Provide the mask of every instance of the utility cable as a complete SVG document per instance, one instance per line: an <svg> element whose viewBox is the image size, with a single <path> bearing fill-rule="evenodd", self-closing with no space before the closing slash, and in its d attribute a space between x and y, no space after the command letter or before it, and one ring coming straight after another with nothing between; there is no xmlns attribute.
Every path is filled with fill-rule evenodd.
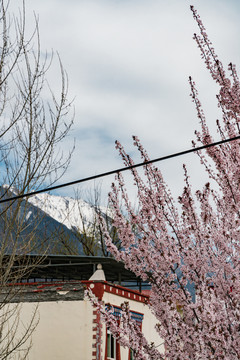
<svg viewBox="0 0 240 360"><path fill-rule="evenodd" d="M28 193L16 195L16 196L0 200L0 204L1 203L12 201L23 198L25 198L42 193L74 185L85 182L104 177L117 173L126 171L131 169L148 165L153 163L158 162L176 157L199 151L208 148L219 145L236 140L240 139L240 135L235 137L234 137L198 147L193 148L183 151L158 158L144 162L121 168L102 173L73 181L50 187Z"/></svg>

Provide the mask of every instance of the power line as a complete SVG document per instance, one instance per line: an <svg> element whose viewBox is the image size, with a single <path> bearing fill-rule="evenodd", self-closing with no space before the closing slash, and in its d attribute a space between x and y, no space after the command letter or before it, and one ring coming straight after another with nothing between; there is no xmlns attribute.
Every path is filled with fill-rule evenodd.
<svg viewBox="0 0 240 360"><path fill-rule="evenodd" d="M9 198L0 200L0 203L8 202L11 201L32 196L37 194L54 190L74 185L85 182L104 177L117 173L122 172L135 168L158 162L176 157L199 151L208 148L219 145L236 140L240 139L240 135L235 137L223 140L209 144L179 152L151 160L144 162L125 167L113 170L95 175L69 182L35 191L30 193L22 194Z"/></svg>

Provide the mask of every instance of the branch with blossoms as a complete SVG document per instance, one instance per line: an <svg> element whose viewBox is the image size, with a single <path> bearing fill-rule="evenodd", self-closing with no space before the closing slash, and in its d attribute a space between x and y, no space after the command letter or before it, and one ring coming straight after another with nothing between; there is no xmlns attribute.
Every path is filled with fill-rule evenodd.
<svg viewBox="0 0 240 360"><path fill-rule="evenodd" d="M117 229L122 246L120 250L113 243L102 218L100 222L108 251L119 261L123 261L126 267L151 285L150 307L158 322L156 329L159 336L159 341L164 340L165 354L151 354L150 349L142 353L146 359L162 359L175 360L204 359L208 360L223 359L238 360L240 352L240 278L239 267L240 245L240 147L238 140L215 147L210 147L198 153L200 161L207 173L209 180L203 187L194 193L186 166L184 164L184 187L181 195L175 201L160 170L152 164L143 165L144 175L140 176L136 168L130 170L137 190L139 205L137 214L131 204L123 176L119 173L109 195L109 199L114 215L114 225ZM216 126L219 136L223 139L239 135L240 105L240 84L235 65L230 63L228 68L229 76L217 56L203 24L195 8L191 7L193 15L200 31L194 38L212 78L220 87L217 97L217 104L222 112L222 119L216 121ZM197 143L204 145L214 142L214 137L211 133L200 101L195 82L189 77L191 96L196 110L201 129L195 132L196 137L193 146ZM141 344L139 351L144 348L143 335L134 328L135 324L129 316L126 305L122 311L124 322L121 327L122 345L134 348L137 343ZM126 167L135 164L120 143L116 141L116 147ZM115 335L120 337L114 318L102 308L104 319ZM150 159L142 146L138 138L134 136L133 142L144 163ZM123 215L120 203L124 203L125 211Z"/></svg>

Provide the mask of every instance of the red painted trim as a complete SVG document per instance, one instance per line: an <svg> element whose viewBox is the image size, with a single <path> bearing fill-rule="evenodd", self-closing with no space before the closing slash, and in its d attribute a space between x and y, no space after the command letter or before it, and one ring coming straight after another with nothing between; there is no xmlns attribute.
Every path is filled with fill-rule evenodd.
<svg viewBox="0 0 240 360"><path fill-rule="evenodd" d="M36 285L43 287L49 287L57 285L72 284L78 284L83 282L80 280L76 281L76 280L71 281L71 280L67 281L63 281L45 282L33 282L15 283L10 283L5 285L8 286L38 286Z"/></svg>
<svg viewBox="0 0 240 360"><path fill-rule="evenodd" d="M116 360L121 360L121 350L119 342L116 339ZM107 326L106 328L106 335L105 339L106 337L105 344L105 351L104 360L108 360L107 353Z"/></svg>
<svg viewBox="0 0 240 360"><path fill-rule="evenodd" d="M116 360L121 360L120 345L118 341L116 339ZM120 319L118 319L118 324L120 327Z"/></svg>
<svg viewBox="0 0 240 360"><path fill-rule="evenodd" d="M102 326L100 312L97 310L93 309L92 314L93 318L92 319L92 324L95 325L92 329L93 333L92 338L92 346L94 349L92 352L92 360L100 360L102 359L101 355L101 351L102 333Z"/></svg>
<svg viewBox="0 0 240 360"><path fill-rule="evenodd" d="M103 296L104 290L104 284L101 282L84 281L81 282L85 285L86 285L86 287L90 289L98 299L99 300L101 301Z"/></svg>
<svg viewBox="0 0 240 360"><path fill-rule="evenodd" d="M138 302L145 303L149 303L149 295L143 294L136 290L129 289L119 285L113 284L111 284L106 281L82 281L83 285L84 284L93 291L96 296L101 297L99 298L101 301L104 292L111 293L118 296L131 300ZM94 285L94 287L91 286Z"/></svg>
<svg viewBox="0 0 240 360"><path fill-rule="evenodd" d="M106 329L106 333L105 340L106 338L105 343L105 351L104 360L107 360L107 326Z"/></svg>

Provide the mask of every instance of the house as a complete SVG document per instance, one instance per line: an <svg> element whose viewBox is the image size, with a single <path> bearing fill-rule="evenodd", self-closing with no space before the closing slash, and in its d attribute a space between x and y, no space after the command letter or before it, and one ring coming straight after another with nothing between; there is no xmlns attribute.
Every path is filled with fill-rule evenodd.
<svg viewBox="0 0 240 360"><path fill-rule="evenodd" d="M120 346L102 321L99 313L85 296L83 291L86 287L90 288L103 304L110 304L117 321L121 315L120 308L123 302L128 301L132 318L138 323L146 337L149 341L159 345L159 337L154 328L156 321L147 304L149 300L149 295L143 293L136 289L132 289L113 281L108 281L108 277L114 277L119 278L119 272L121 265L113 259L107 260L102 259L103 265L98 265L97 270L87 279L66 279L70 268L69 258L57 257L58 266L54 263L55 279L39 278L44 268L44 276L53 275L51 266L39 267L40 271L34 275L38 276L35 280L30 277L21 283L12 285L15 290L11 300L11 306L18 305L20 309L19 314L20 318L17 335L21 333L23 327L31 322L33 313L37 313L35 319L36 327L27 341L28 344L32 343L27 359L32 360L111 360L131 360L135 358L129 349L125 349ZM93 266L93 262L101 259L77 258L71 258L71 262L80 264L80 262ZM57 269L62 276L60 269L65 260L66 269L65 279L56 279ZM127 279L134 281L133 276L122 270L122 281ZM162 345L157 348L164 350ZM4 297L3 291L0 297ZM81 270L82 276L85 271ZM53 259L48 258L46 262ZM86 265L85 270L87 276Z"/></svg>

